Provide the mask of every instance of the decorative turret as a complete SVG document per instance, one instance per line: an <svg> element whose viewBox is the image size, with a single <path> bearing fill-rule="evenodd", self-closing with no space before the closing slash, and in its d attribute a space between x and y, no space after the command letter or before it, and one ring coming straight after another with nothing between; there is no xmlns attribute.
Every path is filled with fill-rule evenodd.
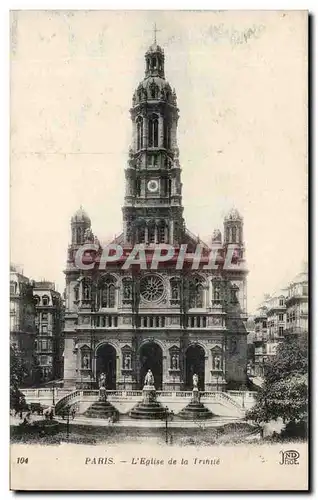
<svg viewBox="0 0 318 500"><path fill-rule="evenodd" d="M237 210L238 209L233 208L229 212L224 219L224 244L236 244L243 245L243 219Z"/></svg>
<svg viewBox="0 0 318 500"><path fill-rule="evenodd" d="M91 220L87 214L84 210L82 206L75 212L71 220L72 241L72 245L80 245L84 243L86 235L88 234L88 230L90 230L91 224Z"/></svg>
<svg viewBox="0 0 318 500"><path fill-rule="evenodd" d="M145 55L146 65L145 74L145 78L148 78L152 76L158 76L164 79L165 75L164 74L164 52L162 48L155 42L150 46Z"/></svg>

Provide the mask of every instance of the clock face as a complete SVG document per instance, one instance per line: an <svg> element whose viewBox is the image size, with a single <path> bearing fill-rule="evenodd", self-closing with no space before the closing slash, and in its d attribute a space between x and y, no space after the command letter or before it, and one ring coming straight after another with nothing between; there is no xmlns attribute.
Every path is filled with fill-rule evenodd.
<svg viewBox="0 0 318 500"><path fill-rule="evenodd" d="M157 180L150 180L147 185L148 192L149 191L153 193L158 192L159 188L159 184Z"/></svg>

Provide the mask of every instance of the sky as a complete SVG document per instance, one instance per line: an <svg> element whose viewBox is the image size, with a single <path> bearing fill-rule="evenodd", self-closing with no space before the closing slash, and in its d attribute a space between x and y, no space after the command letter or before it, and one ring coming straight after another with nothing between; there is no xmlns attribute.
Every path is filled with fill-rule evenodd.
<svg viewBox="0 0 318 500"><path fill-rule="evenodd" d="M253 313L266 293L270 293L287 284L300 271L307 256L307 19L305 11L207 11L203 12L143 11L15 11L11 16L11 261L23 268L24 274L32 278L55 281L60 292L64 289L64 270L70 235L70 218L81 204L91 218L93 231L103 243L121 232L124 191L124 174L131 138L130 106L133 92L144 75L144 53L153 40L153 23L158 26L157 40L164 50L166 79L176 90L180 115L177 134L182 172L184 215L188 229L209 243L214 228L223 229L224 215L235 206L244 218L244 235L248 268L248 312Z"/></svg>

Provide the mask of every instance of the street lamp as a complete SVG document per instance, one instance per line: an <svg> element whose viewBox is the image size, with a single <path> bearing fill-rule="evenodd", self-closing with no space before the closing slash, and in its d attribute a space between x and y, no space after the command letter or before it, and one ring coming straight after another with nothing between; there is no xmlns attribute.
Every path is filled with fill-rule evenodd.
<svg viewBox="0 0 318 500"><path fill-rule="evenodd" d="M167 445L168 443L168 420L170 416L172 420L173 411L170 412L168 407L166 405L165 410L165 440Z"/></svg>
<svg viewBox="0 0 318 500"><path fill-rule="evenodd" d="M52 388L52 405L55 406L55 382L53 379Z"/></svg>

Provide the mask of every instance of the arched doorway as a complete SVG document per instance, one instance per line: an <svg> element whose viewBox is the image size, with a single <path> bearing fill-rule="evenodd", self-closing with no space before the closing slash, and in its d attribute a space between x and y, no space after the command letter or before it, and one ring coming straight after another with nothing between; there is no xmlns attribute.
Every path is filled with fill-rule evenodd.
<svg viewBox="0 0 318 500"><path fill-rule="evenodd" d="M116 389L116 351L114 347L109 344L103 344L97 349L96 370L97 382L101 373L106 373L106 389Z"/></svg>
<svg viewBox="0 0 318 500"><path fill-rule="evenodd" d="M159 391L162 387L162 351L159 345L154 342L150 342L143 345L140 349L139 361L140 363L140 387L143 388L145 376L149 368L152 372L154 377L155 384L155 388Z"/></svg>
<svg viewBox="0 0 318 500"><path fill-rule="evenodd" d="M201 346L197 345L192 345L187 349L185 362L186 368L186 388L191 391L193 387L193 375L196 373L199 379L198 386L199 390L204 391L205 369L205 354L204 350Z"/></svg>

